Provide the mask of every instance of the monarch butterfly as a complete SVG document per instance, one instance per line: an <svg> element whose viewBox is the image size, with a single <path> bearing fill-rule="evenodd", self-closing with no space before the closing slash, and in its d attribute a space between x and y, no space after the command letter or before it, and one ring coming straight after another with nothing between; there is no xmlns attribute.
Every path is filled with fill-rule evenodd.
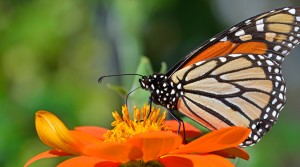
<svg viewBox="0 0 300 167"><path fill-rule="evenodd" d="M231 126L241 126L250 128L251 132L248 138L240 146L251 146L258 142L270 129L277 120L280 112L286 101L286 85L282 75L281 65L286 56L294 47L300 43L300 7L286 7L263 13L245 20L215 36L190 53L182 59L165 74L155 74L148 76L143 76L139 81L142 88L151 92L150 101L167 108L171 114L176 110L211 130L215 130Z"/></svg>
<svg viewBox="0 0 300 167"><path fill-rule="evenodd" d="M171 112L177 110L187 116L211 130L214 130L230 126L238 126L249 127L252 131L247 139L243 142L241 146L251 146L258 142L277 120L280 112L286 101L286 85L282 75L281 65L285 57L300 41L300 7L293 7L289 8L283 8L263 13L243 21L232 27L220 33L212 38L183 58L165 74L156 74L149 76L144 76L139 80L142 88L151 92L150 100L155 103L165 107Z"/></svg>

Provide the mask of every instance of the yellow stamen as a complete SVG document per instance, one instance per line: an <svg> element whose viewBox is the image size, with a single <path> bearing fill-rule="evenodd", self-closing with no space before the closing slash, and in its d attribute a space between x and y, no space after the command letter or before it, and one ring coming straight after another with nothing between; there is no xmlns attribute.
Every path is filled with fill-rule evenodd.
<svg viewBox="0 0 300 167"><path fill-rule="evenodd" d="M122 121L122 119L118 113L117 112L116 110L114 113L113 111L113 116L116 120L117 121Z"/></svg>
<svg viewBox="0 0 300 167"><path fill-rule="evenodd" d="M36 114L35 120L36 130L40 139L47 145L55 149L59 149L63 151L72 154L77 155L79 154L79 150L77 149L79 145L72 136L67 128L62 121L53 114L49 112L45 111L38 111Z"/></svg>
<svg viewBox="0 0 300 167"><path fill-rule="evenodd" d="M111 125L115 127L111 130L109 130L103 135L104 137L106 142L124 142L131 136L147 132L160 131L169 131L168 127L164 126L165 118L166 118L166 114L165 110L160 116L160 109L155 110L153 106L150 114L148 118L148 115L150 107L148 105L144 105L144 106L140 111L138 108L134 107L133 118L132 120L129 115L128 108L125 106L122 107L122 118L117 112L113 112L112 114L115 119L115 120Z"/></svg>

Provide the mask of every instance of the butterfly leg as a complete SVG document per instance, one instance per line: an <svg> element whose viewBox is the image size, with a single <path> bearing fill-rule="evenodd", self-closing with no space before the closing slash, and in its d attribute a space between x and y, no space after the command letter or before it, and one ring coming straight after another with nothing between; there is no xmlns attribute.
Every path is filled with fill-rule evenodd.
<svg viewBox="0 0 300 167"><path fill-rule="evenodd" d="M181 133L180 132L181 125L182 123L183 131L183 135L184 143L187 143L186 138L185 126L184 123L181 118L177 117L172 111L169 111L170 115L178 122L178 127L177 134Z"/></svg>
<svg viewBox="0 0 300 167"><path fill-rule="evenodd" d="M148 105L150 106L149 109L150 107L147 117L148 119L152 110L152 100L150 96L148 103Z"/></svg>

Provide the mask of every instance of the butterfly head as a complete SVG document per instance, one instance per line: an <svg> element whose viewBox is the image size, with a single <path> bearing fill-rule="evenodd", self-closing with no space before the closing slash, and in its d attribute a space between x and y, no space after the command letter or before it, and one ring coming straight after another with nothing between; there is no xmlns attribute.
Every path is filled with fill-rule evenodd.
<svg viewBox="0 0 300 167"><path fill-rule="evenodd" d="M162 105L168 109L176 109L178 99L182 93L181 89L181 85L176 84L172 81L165 75L161 74L154 74L154 75L142 77L139 81L142 88L151 92L151 100L156 104Z"/></svg>
<svg viewBox="0 0 300 167"><path fill-rule="evenodd" d="M146 90L153 91L155 91L159 85L161 83L168 79L167 78L165 75L161 74L156 74L148 76L143 76L139 81L142 88Z"/></svg>

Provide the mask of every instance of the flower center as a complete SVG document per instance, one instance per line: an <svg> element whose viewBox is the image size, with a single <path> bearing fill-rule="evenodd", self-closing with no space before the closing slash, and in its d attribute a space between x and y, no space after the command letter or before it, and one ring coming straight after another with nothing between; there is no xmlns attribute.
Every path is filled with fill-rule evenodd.
<svg viewBox="0 0 300 167"><path fill-rule="evenodd" d="M166 118L166 114L165 110L160 116L160 109L155 110L153 106L149 115L149 105L144 105L142 109L140 111L138 108L134 107L133 119L132 121L129 115L128 109L126 106L122 106L122 113L123 119L116 111L112 113L112 114L115 119L111 124L114 128L111 130L109 130L102 136L106 139L103 141L110 142L126 142L127 139L132 136L135 135L147 132L162 131L169 131L168 127L164 126L165 118Z"/></svg>

